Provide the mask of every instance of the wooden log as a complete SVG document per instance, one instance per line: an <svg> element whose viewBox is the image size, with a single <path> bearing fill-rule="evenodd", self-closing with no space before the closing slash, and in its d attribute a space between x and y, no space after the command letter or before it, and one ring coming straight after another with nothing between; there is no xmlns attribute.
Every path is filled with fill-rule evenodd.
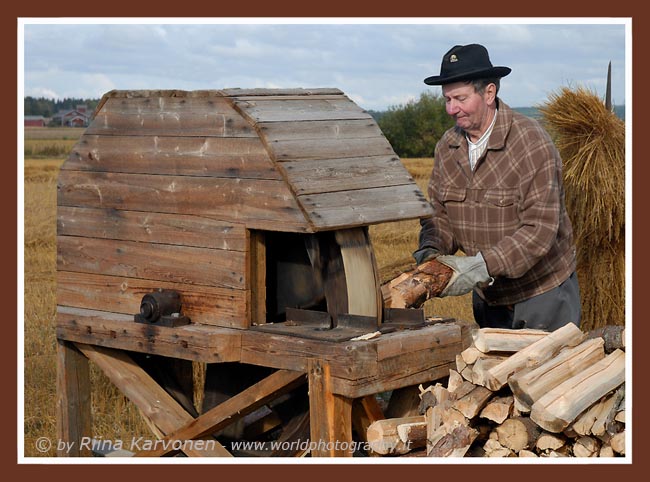
<svg viewBox="0 0 650 482"><path fill-rule="evenodd" d="M453 403L453 407L464 415L466 418L471 419L478 415L485 406L488 401L494 394L491 390L481 386L476 386L473 390L463 397L457 400Z"/></svg>
<svg viewBox="0 0 650 482"><path fill-rule="evenodd" d="M540 435L541 430L529 417L519 417L517 418L510 418L505 421L495 429L497 434L499 443L503 446L517 452L523 449L527 449L535 447L536 442Z"/></svg>
<svg viewBox="0 0 650 482"><path fill-rule="evenodd" d="M499 356L490 356L486 357L479 357L472 366L472 382L477 385L484 386L488 386L489 382L491 379L490 371L495 367L507 359L507 357Z"/></svg>
<svg viewBox="0 0 650 482"><path fill-rule="evenodd" d="M439 429L436 432L432 438L428 440L428 450L427 455L431 457L463 457L471 446L478 433L476 430L470 427L465 423L455 422L451 424L445 424Z"/></svg>
<svg viewBox="0 0 650 482"><path fill-rule="evenodd" d="M619 402L624 396L624 385L615 392L615 393L609 396L603 401L598 404L599 408L594 423L591 428L591 432L593 435L600 436L604 435L611 422L613 422L616 415L616 408Z"/></svg>
<svg viewBox="0 0 650 482"><path fill-rule="evenodd" d="M625 327L623 326L608 325L603 327L592 330L587 333L587 338L602 338L604 341L604 347L605 353L609 354L610 353L617 349L625 350Z"/></svg>
<svg viewBox="0 0 650 482"><path fill-rule="evenodd" d="M490 420L498 424L502 424L512 413L514 402L514 398L511 394L506 396L501 396L495 397L489 401L485 407L480 411L480 417Z"/></svg>
<svg viewBox="0 0 650 482"><path fill-rule="evenodd" d="M624 352L617 350L581 373L565 381L535 402L531 409L531 419L543 428L551 432L557 433L563 430L576 419L578 415L607 393L621 385L625 380L625 367Z"/></svg>
<svg viewBox="0 0 650 482"><path fill-rule="evenodd" d="M600 449L599 452L598 457L615 457L614 452L610 444L603 444Z"/></svg>
<svg viewBox="0 0 650 482"><path fill-rule="evenodd" d="M373 452L383 455L398 455L407 453L416 446L424 446L426 441L425 437L418 441L411 441L408 437L403 441L398 432L398 427L401 425L415 424L422 423L426 424L426 416L418 415L416 416L379 420L372 423L368 428L366 435L367 440L370 447Z"/></svg>
<svg viewBox="0 0 650 482"><path fill-rule="evenodd" d="M427 300L437 296L441 293L447 285L453 273L452 269L434 259L421 264L407 274L406 278L402 275L382 287L382 291L385 299L390 299L390 307L397 308L418 308Z"/></svg>
<svg viewBox="0 0 650 482"><path fill-rule="evenodd" d="M621 455L625 455L625 430L613 436L610 441L610 445L614 452Z"/></svg>
<svg viewBox="0 0 650 482"><path fill-rule="evenodd" d="M544 362L553 356L562 348L566 346L574 346L579 344L584 339L584 335L576 325L569 323L535 342L514 354L496 366L489 370L486 382L486 386L492 390L496 391L503 387L507 382L509 377L518 371L525 368L536 366Z"/></svg>
<svg viewBox="0 0 650 482"><path fill-rule="evenodd" d="M597 457L600 449L600 444L596 438L588 436L583 436L576 440L573 446L573 453L575 457Z"/></svg>
<svg viewBox="0 0 650 482"><path fill-rule="evenodd" d="M447 385L448 392L454 393L463 385L464 381L461 375L455 370L450 370L449 377Z"/></svg>
<svg viewBox="0 0 650 482"><path fill-rule="evenodd" d="M543 431L539 436L535 444L536 449L543 452L545 451L558 450L566 444L567 438L559 434L555 434Z"/></svg>
<svg viewBox="0 0 650 482"><path fill-rule="evenodd" d="M498 440L492 439L488 439L485 443L483 447L485 451L486 457L508 457L514 455L514 452L508 448L501 445Z"/></svg>
<svg viewBox="0 0 650 482"><path fill-rule="evenodd" d="M525 404L530 406L542 396L569 378L581 372L605 356L602 339L598 338L586 341L575 347L561 350L559 354L536 367L532 369L520 371L509 377L508 384L515 395Z"/></svg>
<svg viewBox="0 0 650 482"><path fill-rule="evenodd" d="M531 329L523 329L481 328L472 333L474 347L482 353L499 352L506 352L513 353L523 349L542 338L548 336L549 332L543 330Z"/></svg>
<svg viewBox="0 0 650 482"><path fill-rule="evenodd" d="M524 449L520 451L519 451L517 455L520 457L538 457L538 455L532 451Z"/></svg>
<svg viewBox="0 0 650 482"><path fill-rule="evenodd" d="M412 422L398 425L396 430L401 441L406 444L412 443L411 444L426 440L427 434L427 425L426 421Z"/></svg>

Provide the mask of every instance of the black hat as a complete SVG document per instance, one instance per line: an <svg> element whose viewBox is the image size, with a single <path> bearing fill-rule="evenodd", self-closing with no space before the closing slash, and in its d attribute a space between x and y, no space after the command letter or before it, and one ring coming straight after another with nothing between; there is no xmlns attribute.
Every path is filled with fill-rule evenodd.
<svg viewBox="0 0 650 482"><path fill-rule="evenodd" d="M449 50L443 57L439 76L432 76L425 79L423 82L429 85L442 85L463 80L471 80L479 78L500 78L506 76L511 72L511 68L500 66L495 68L491 63L487 49L483 46L478 44L471 44L463 46L458 45Z"/></svg>

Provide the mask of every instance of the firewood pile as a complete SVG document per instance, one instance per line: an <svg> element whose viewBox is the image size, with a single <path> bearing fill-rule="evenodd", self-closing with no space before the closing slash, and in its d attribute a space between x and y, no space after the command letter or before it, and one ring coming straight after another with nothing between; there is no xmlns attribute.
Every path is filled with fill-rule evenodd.
<svg viewBox="0 0 650 482"><path fill-rule="evenodd" d="M367 438L374 455L395 455L447 457L612 457L625 455L625 363L624 330L620 327L610 327L585 334L571 323L551 333L539 330L511 330L484 328L473 332L473 344L456 357L456 370L451 370L446 386L440 383L420 388L419 415L401 418L390 418L376 421L368 427Z"/></svg>

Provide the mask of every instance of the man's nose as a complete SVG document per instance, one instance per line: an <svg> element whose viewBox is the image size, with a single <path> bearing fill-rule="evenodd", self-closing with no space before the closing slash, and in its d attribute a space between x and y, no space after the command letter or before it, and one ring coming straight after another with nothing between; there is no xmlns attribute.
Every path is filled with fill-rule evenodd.
<svg viewBox="0 0 650 482"><path fill-rule="evenodd" d="M459 109L457 103L453 101L450 101L446 103L446 111L448 115L452 116L456 115L459 111Z"/></svg>

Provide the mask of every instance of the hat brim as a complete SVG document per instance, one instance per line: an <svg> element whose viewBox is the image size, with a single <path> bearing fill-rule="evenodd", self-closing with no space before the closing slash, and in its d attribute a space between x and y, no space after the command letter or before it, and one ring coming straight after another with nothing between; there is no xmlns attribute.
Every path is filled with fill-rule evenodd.
<svg viewBox="0 0 650 482"><path fill-rule="evenodd" d="M424 79L424 83L428 85L443 85L459 81L468 80L472 80L480 78L501 78L507 76L512 70L508 67L492 67L492 68L460 73L456 75L448 76L431 76Z"/></svg>

